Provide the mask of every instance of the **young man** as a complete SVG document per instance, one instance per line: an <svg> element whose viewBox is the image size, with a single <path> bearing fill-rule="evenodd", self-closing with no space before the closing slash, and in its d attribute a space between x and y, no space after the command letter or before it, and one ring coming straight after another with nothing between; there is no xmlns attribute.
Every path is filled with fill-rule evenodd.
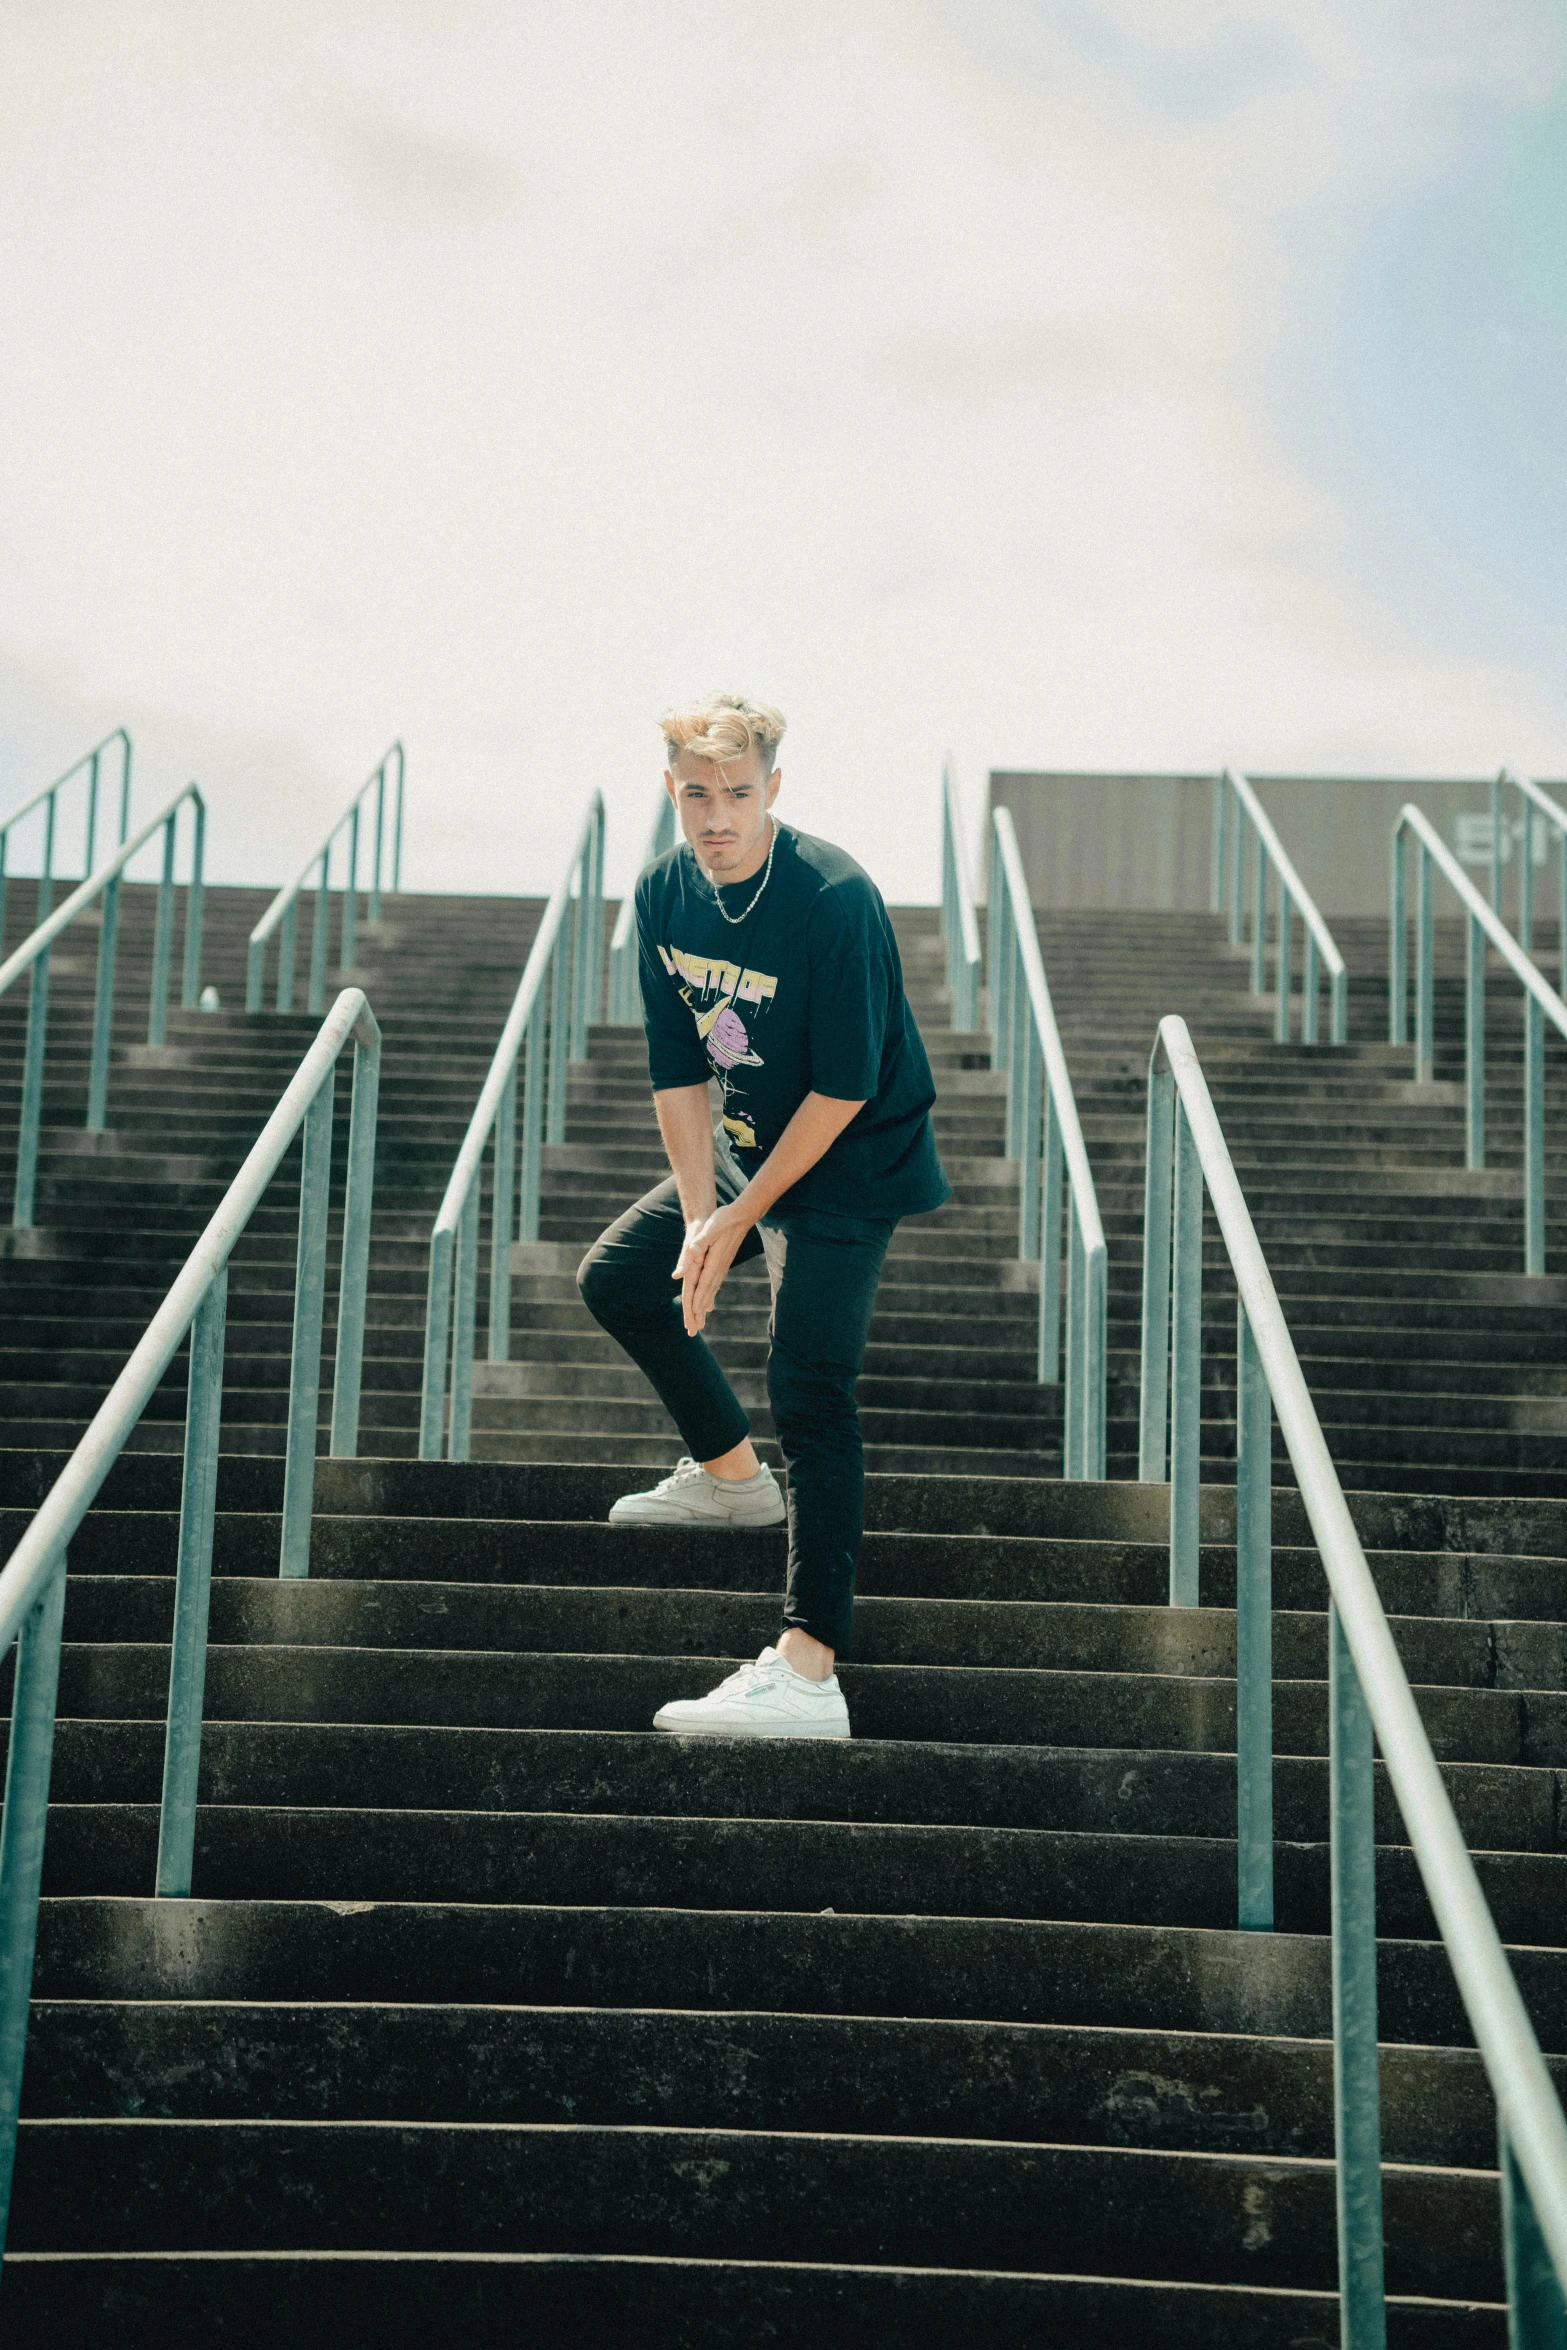
<svg viewBox="0 0 1567 2350"><path fill-rule="evenodd" d="M929 1120L934 1091L926 1054L905 998L897 948L880 892L841 849L781 826L771 812L783 779L773 762L785 722L777 711L731 694L665 714L666 782L685 840L640 878L636 898L642 991L655 1108L673 1174L604 1232L578 1270L586 1305L648 1375L690 1451L654 1490L625 1496L609 1512L614 1524L759 1528L783 1521L784 1500L702 1331L729 1267L764 1252L773 1290L767 1389L791 1491L788 1574L780 1639L704 1698L664 1705L654 1726L692 1734L850 1735L834 1657L847 1647L863 1518L863 1457L854 1393L884 1257L898 1218L937 1207L949 1196ZM722 1091L722 1119L714 1128L709 1086Z"/></svg>

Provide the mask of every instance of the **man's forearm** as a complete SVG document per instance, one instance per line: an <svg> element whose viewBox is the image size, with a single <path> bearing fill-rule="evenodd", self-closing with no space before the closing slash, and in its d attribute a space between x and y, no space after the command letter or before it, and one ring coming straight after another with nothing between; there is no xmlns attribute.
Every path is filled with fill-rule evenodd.
<svg viewBox="0 0 1567 2350"><path fill-rule="evenodd" d="M655 1091L655 1109L666 1153L677 1184L683 1217L688 1226L712 1214L717 1202L711 1108L708 1088L705 1084Z"/></svg>
<svg viewBox="0 0 1567 2350"><path fill-rule="evenodd" d="M807 1173L824 1155L864 1105L861 1101L844 1100L811 1092L799 1106L771 1152L732 1205L750 1223L758 1222L778 1199Z"/></svg>

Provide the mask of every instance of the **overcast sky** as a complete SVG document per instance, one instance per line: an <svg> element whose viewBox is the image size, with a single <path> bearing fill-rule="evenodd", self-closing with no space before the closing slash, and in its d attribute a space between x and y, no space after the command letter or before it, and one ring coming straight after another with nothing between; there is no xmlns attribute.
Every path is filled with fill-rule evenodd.
<svg viewBox="0 0 1567 2350"><path fill-rule="evenodd" d="M547 888L593 785L609 799L612 883L634 863L661 763L654 720L681 690L735 684L786 709L785 811L854 850L896 898L934 894L939 757L951 744L976 811L987 766L1251 766L1349 772L1567 770L1562 648L1567 611L1567 123L1561 9L1546 0L754 0L268 1L264 8L10 0L0 42L0 809L122 717L136 734L143 811L195 773L209 790L218 877L281 879L396 732L408 743L411 885Z"/></svg>

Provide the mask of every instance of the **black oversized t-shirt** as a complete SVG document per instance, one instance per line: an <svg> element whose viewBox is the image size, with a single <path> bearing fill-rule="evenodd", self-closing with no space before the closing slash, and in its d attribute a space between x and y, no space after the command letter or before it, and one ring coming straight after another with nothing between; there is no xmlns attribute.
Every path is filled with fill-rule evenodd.
<svg viewBox="0 0 1567 2350"><path fill-rule="evenodd" d="M880 893L859 865L834 845L778 825L770 879L754 908L737 926L720 914L715 892L684 841L642 874L636 893L641 983L654 1091L718 1080L724 1095L723 1126L737 1163L748 1177L760 1166L809 1091L865 1104L820 1160L776 1204L773 1213L805 1208L890 1219L935 1208L951 1195L936 1150L929 1113L935 1097L928 1059L905 995L896 941ZM761 873L725 889L723 902L733 915L748 906L760 887Z"/></svg>

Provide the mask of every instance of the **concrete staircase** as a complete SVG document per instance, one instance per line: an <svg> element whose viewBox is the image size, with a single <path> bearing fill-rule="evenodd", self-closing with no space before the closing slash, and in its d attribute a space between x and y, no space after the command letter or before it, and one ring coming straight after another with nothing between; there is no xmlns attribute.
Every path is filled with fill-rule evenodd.
<svg viewBox="0 0 1567 2350"><path fill-rule="evenodd" d="M178 1492L179 1379L73 1545L46 1890L3 2312L18 2341L386 2343L441 2324L490 2343L773 2344L1319 2346L1336 2341L1329 2007L1324 1583L1293 1495L1276 1497L1278 1932L1234 1932L1233 1496L1224 1483L1227 1307L1216 1265L1202 1609L1165 1607L1164 1493L1126 1482L1139 1237L1141 1076L1157 1011L1182 1009L1204 1054L1314 1383L1348 1399L1331 1426L1394 1630L1546 2049L1567 2053L1567 1479L1513 1466L1515 1435L1458 1413L1479 1360L1507 1400L1550 1345L1563 1300L1499 1269L1522 1209L1450 1173L1462 1110L1405 1085L1365 995L1345 1054L1278 1048L1209 923L1051 918L1044 941L1110 1228L1116 1483L1056 1483L1056 1395L1032 1388L1033 1312L983 1041L942 1030L933 916L898 917L934 1060L955 1205L899 1235L862 1385L872 1473L847 1747L682 1745L647 1729L658 1701L700 1691L774 1632L783 1541L609 1529L608 1501L675 1448L574 1300L568 1266L657 1164L634 1038L598 1032L548 1175L543 1241L518 1264L516 1366L482 1371L472 1464L411 1461L424 1239L538 910L507 901L399 900L365 963L387 1040L365 1461L321 1464L310 1581L276 1580L293 1202L285 1192L236 1273L194 1902L151 1902ZM0 1464L0 1548L21 1531L314 1024L184 1017L161 1058L126 1042L101 1153L51 1141L41 1231L2 1267L13 1359ZM1386 1787L1379 1874L1390 2339L1403 2350L1503 2343L1493 2112ZM741 1384L759 1381L764 1288L737 1282L719 1343ZM217 893L212 959L227 1002L260 893ZM1414 1306L1456 1332L1436 1386L1408 1379ZM66 974L50 1136L75 1098ZM15 1071L17 1021L0 1000L0 1075ZM1429 1396L1416 1419L1363 1404Z"/></svg>
<svg viewBox="0 0 1567 2350"><path fill-rule="evenodd" d="M1472 1494L1567 1494L1567 1048L1547 1045L1547 1279L1523 1277L1522 1024L1515 982L1493 978L1487 1077L1488 1167L1465 1173L1461 932L1439 925L1436 1083L1414 1083L1412 1049L1387 1044L1386 927L1365 921L1335 926L1351 972L1349 1045L1330 1050L1272 1043L1273 1001L1248 994L1250 951L1230 949L1216 917L1059 914L1042 918L1041 938L1109 1240L1110 1390L1108 1472L1135 1477L1146 1067L1158 1017L1178 1009L1192 1032L1345 1487ZM1212 1476L1230 1475L1234 1456L1234 1289L1211 1213L1206 1246L1204 1455ZM1541 960L1554 981L1554 947Z"/></svg>

